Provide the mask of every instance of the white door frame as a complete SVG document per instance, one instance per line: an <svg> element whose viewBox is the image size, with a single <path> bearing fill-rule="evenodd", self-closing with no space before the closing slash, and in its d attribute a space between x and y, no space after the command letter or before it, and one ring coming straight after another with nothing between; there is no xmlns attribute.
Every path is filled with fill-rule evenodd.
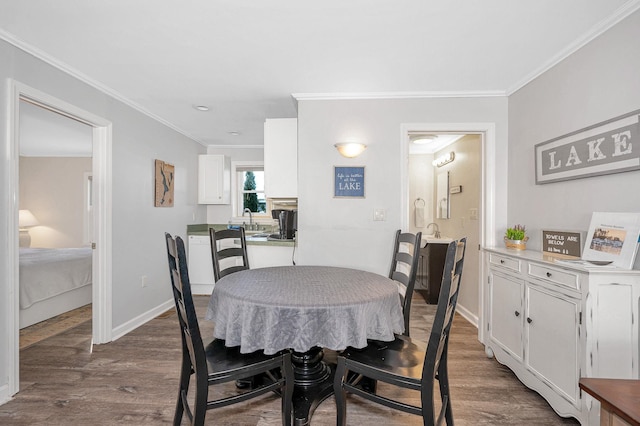
<svg viewBox="0 0 640 426"><path fill-rule="evenodd" d="M401 181L403 185L401 196L401 223L403 229L408 229L410 220L409 203L409 179L408 175L409 153L409 132L453 133L474 134L481 134L482 144L482 151L480 209L481 213L480 233L479 240L481 247L495 246L496 224L495 197L496 187L496 175L495 171L496 157L496 138L495 123L408 123L401 125ZM485 290L484 279L486 275L484 263L480 257L478 284L479 288L478 299L478 336L480 341L484 343L484 308Z"/></svg>
<svg viewBox="0 0 640 426"><path fill-rule="evenodd" d="M112 238L112 201L112 126L111 122L59 99L23 84L14 80L9 80L8 130L9 134L9 173L8 186L10 193L8 227L8 264L13 266L9 271L5 281L9 287L8 292L10 300L6 314L6 323L8 327L7 364L9 395L19 392L19 250L18 227L19 192L19 107L21 99L45 108L86 124L93 128L92 136L93 152L92 168L94 179L94 236L95 250L93 251L92 294L93 311L92 326L93 343L105 343L112 340L112 277L111 266Z"/></svg>

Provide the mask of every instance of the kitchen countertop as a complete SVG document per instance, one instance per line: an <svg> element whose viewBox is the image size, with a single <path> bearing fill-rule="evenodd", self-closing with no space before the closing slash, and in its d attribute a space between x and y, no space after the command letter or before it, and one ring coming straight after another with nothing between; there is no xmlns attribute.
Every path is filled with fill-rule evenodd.
<svg viewBox="0 0 640 426"><path fill-rule="evenodd" d="M292 247L295 245L295 241L291 240L283 241L271 240L266 237L252 237L250 233L246 233L246 241L247 245L275 246L288 247ZM208 236L210 227L216 230L222 230L227 229L227 224L197 224L195 225L187 225L187 235L195 235ZM256 231L257 233L262 234L266 233L266 231Z"/></svg>

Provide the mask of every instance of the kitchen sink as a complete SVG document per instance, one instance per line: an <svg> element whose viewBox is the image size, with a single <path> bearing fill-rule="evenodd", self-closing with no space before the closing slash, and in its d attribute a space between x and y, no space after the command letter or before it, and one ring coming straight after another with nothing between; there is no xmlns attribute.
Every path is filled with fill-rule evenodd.
<svg viewBox="0 0 640 426"><path fill-rule="evenodd" d="M258 233L254 234L248 234L247 233L246 238L264 238L269 237L270 234L268 233Z"/></svg>

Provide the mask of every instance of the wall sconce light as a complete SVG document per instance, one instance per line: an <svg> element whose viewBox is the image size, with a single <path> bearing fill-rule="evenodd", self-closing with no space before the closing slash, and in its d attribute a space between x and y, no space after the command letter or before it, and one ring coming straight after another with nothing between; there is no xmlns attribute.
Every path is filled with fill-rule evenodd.
<svg viewBox="0 0 640 426"><path fill-rule="evenodd" d="M432 163L434 166L441 167L455 160L455 152L452 151L448 153L441 156L434 160L433 161Z"/></svg>
<svg viewBox="0 0 640 426"><path fill-rule="evenodd" d="M367 147L365 144L352 142L348 142L346 143L338 143L334 145L341 155L348 158L352 158L356 157L362 153Z"/></svg>
<svg viewBox="0 0 640 426"><path fill-rule="evenodd" d="M35 217L29 210L19 210L19 247L30 247L31 239L29 232L27 228L39 225L39 221Z"/></svg>

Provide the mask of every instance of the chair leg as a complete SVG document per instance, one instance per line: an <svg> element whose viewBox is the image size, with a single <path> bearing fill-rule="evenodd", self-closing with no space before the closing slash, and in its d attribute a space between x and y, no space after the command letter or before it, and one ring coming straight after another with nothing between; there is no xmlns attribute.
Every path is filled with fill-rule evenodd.
<svg viewBox="0 0 640 426"><path fill-rule="evenodd" d="M294 378L293 367L291 363L291 353L283 354L284 364L282 373L285 380L285 389L281 392L282 404L282 422L283 426L291 426L293 423L293 407L292 403L294 387Z"/></svg>
<svg viewBox="0 0 640 426"><path fill-rule="evenodd" d="M181 423L185 408L183 402L182 395L182 391L187 392L189 388L189 385L192 372L190 362L183 359L181 370L180 377L178 394L173 424L175 426L179 426Z"/></svg>
<svg viewBox="0 0 640 426"><path fill-rule="evenodd" d="M422 412L423 422L424 426L434 426L436 422L435 408L434 401L434 392L435 378L431 377L425 382L423 382L421 390L421 396Z"/></svg>
<svg viewBox="0 0 640 426"><path fill-rule="evenodd" d="M334 379L334 393L337 413L336 416L336 426L346 426L346 392L343 387L343 383L345 382L347 373L345 359L340 357L339 356Z"/></svg>
<svg viewBox="0 0 640 426"><path fill-rule="evenodd" d="M197 426L204 425L206 414L207 409L208 395L209 385L206 379L204 380L197 380L196 376L196 382L194 399L193 408L193 416L192 425Z"/></svg>
<svg viewBox="0 0 640 426"><path fill-rule="evenodd" d="M442 402L445 406L445 416L447 426L451 426L454 424L451 404L451 400L449 384L448 379L447 356L447 350L448 342L447 342L443 351L438 370L438 379L440 391Z"/></svg>

